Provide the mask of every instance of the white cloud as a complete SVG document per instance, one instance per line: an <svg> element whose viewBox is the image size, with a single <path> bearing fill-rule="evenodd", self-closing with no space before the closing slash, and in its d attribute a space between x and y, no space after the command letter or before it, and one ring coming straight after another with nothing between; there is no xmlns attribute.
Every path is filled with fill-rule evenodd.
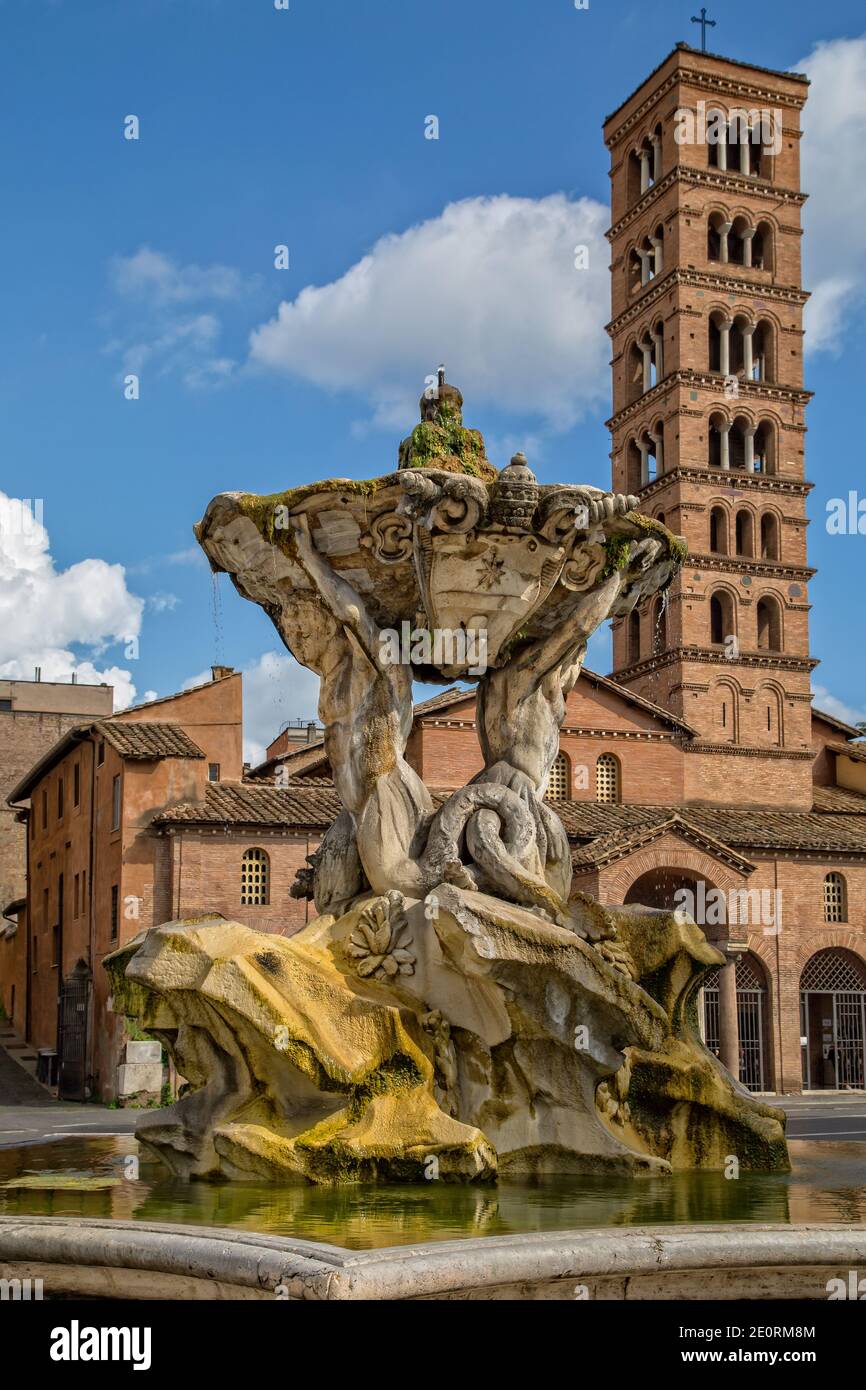
<svg viewBox="0 0 866 1390"><path fill-rule="evenodd" d="M115 666L99 669L93 662L112 643L126 642L140 633L144 601L127 591L124 567L96 559L86 559L58 572L51 557L49 537L37 507L0 493L0 676L32 680L35 666L41 668L43 680L69 680L74 672L82 683L106 682L115 686L115 707L121 707L134 700L135 688L130 670ZM89 656L75 657L72 646L91 648Z"/></svg>
<svg viewBox="0 0 866 1390"><path fill-rule="evenodd" d="M223 324L209 305L238 299L257 282L245 279L235 268L217 264L203 267L193 264L183 265L163 253L144 246L129 257L115 257L109 265L109 281L123 307L128 326L107 343L104 351L120 359L122 373L151 374L157 378L175 374L189 389L203 389L224 383L235 372L235 361L217 350ZM192 306L197 303L207 306L196 310Z"/></svg>
<svg viewBox="0 0 866 1390"><path fill-rule="evenodd" d="M283 724L291 720L318 721L319 680L317 676L286 653L272 649L242 669L244 712L244 760L255 766L264 760L267 746L276 738ZM211 674L209 670L188 678L181 687L186 690L211 681Z"/></svg>
<svg viewBox="0 0 866 1390"><path fill-rule="evenodd" d="M144 246L129 257L115 257L110 264L111 281L117 292L126 296L147 298L158 303L188 303L196 300L235 299L241 295L244 285L241 273L234 268L217 264L206 267L191 264L184 266L165 254Z"/></svg>
<svg viewBox="0 0 866 1390"><path fill-rule="evenodd" d="M856 725L861 722L866 722L866 706L858 709L844 702L831 694L827 688L820 685L813 685L813 704L815 709L832 715L850 725Z"/></svg>
<svg viewBox="0 0 866 1390"><path fill-rule="evenodd" d="M866 238L862 235L866 216L866 36L819 43L796 67L810 78L811 85L803 119L802 186L810 196L804 210L804 283L813 293L805 312L807 350L839 352L844 346L843 331L851 312L862 304L866 287Z"/></svg>
<svg viewBox="0 0 866 1390"><path fill-rule="evenodd" d="M160 592L149 596L146 600L147 606L155 612L160 613L174 610L180 601L177 596L169 592Z"/></svg>
<svg viewBox="0 0 866 1390"><path fill-rule="evenodd" d="M449 379L460 386L467 401L467 423L481 404L493 405L509 414L539 416L549 429L566 430L586 409L603 405L609 392L609 343L603 327L609 312L609 253L603 234L609 219L608 209L594 200L556 194L536 200L506 196L472 198L448 205L439 217L380 239L370 252L333 283L303 289L294 301L280 304L277 316L251 334L251 359L257 364L290 373L324 388L366 396L374 424L398 428L410 426L425 379L444 360ZM575 269L575 247L588 246L589 268Z"/></svg>

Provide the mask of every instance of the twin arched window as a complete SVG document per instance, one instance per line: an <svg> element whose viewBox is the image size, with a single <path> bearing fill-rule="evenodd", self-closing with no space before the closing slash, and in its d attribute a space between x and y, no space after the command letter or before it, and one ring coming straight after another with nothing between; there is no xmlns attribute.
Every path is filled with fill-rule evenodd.
<svg viewBox="0 0 866 1390"><path fill-rule="evenodd" d="M269 857L265 851L259 848L252 848L245 851L242 858L241 875L241 906L260 906L269 904L270 874Z"/></svg>

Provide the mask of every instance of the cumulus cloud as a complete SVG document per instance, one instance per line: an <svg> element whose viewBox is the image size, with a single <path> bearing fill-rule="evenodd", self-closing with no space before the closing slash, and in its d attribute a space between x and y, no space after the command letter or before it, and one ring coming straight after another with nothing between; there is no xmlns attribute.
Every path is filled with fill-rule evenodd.
<svg viewBox="0 0 866 1390"><path fill-rule="evenodd" d="M100 669L95 662L112 643L128 643L139 635L145 602L128 591L123 566L88 558L59 571L50 555L50 540L37 506L0 494L0 676L16 679L33 679L34 668L40 666L44 680L69 680L73 672L82 683L106 682L115 686L115 707L122 707L134 700L135 688L130 670L114 665ZM89 655L75 656L72 647L91 648Z"/></svg>
<svg viewBox="0 0 866 1390"><path fill-rule="evenodd" d="M484 403L516 415L536 414L548 429L565 430L588 409L603 405L609 393L609 344L603 328L609 311L609 253L603 234L609 219L608 209L592 199L555 194L537 200L507 196L470 198L447 206L440 216L382 239L340 278L321 287L308 286L251 334L250 353L252 362L288 373L324 388L364 395L370 406L373 424L404 428L414 416L420 389L442 359L473 408ZM577 270L575 247L587 247L588 267Z"/></svg>
<svg viewBox="0 0 866 1390"><path fill-rule="evenodd" d="M807 351L827 350L838 353L844 347L843 330L853 311L862 305L866 283L866 242L862 231L866 217L866 36L819 43L796 67L810 78L811 85L803 122L802 159L802 186L810 196L804 210L804 281L813 294L805 313ZM844 170L844 196L839 182Z"/></svg>

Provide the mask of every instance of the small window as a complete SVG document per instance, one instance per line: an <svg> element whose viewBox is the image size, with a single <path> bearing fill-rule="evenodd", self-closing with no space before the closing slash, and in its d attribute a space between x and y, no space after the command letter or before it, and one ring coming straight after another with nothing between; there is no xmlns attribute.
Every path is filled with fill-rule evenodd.
<svg viewBox="0 0 866 1390"><path fill-rule="evenodd" d="M598 758L596 766L596 800L601 803L617 803L620 799L619 768L618 761L614 755L605 753Z"/></svg>
<svg viewBox="0 0 866 1390"><path fill-rule="evenodd" d="M112 790L112 831L120 830L121 820L121 776L117 775L113 777Z"/></svg>
<svg viewBox="0 0 866 1390"><path fill-rule="evenodd" d="M52 929L52 967L57 968L60 964L60 927L56 924Z"/></svg>
<svg viewBox="0 0 866 1390"><path fill-rule="evenodd" d="M82 871L81 880L81 915L84 916L86 911L86 905L87 891L86 887L87 881L87 876L86 871Z"/></svg>
<svg viewBox="0 0 866 1390"><path fill-rule="evenodd" d="M267 854L258 847L246 851L242 858L241 905L267 905L269 901L269 859Z"/></svg>
<svg viewBox="0 0 866 1390"><path fill-rule="evenodd" d="M79 917L80 891L80 874L75 874L73 885L73 918L76 919Z"/></svg>
<svg viewBox="0 0 866 1390"><path fill-rule="evenodd" d="M80 806L80 762L76 762L73 767L73 803L74 807Z"/></svg>
<svg viewBox="0 0 866 1390"><path fill-rule="evenodd" d="M569 800L569 769L567 756L562 752L558 752L550 771L545 800L553 801Z"/></svg>
<svg viewBox="0 0 866 1390"><path fill-rule="evenodd" d="M99 741L97 748L97 765L100 766L104 763L105 757L105 745L104 741Z"/></svg>
<svg viewBox="0 0 866 1390"><path fill-rule="evenodd" d="M38 937L34 935L32 939L32 952L31 963L32 973L37 973L38 969Z"/></svg>
<svg viewBox="0 0 866 1390"><path fill-rule="evenodd" d="M219 782L220 778L220 763L209 763L208 768L208 780L212 782Z"/></svg>
<svg viewBox="0 0 866 1390"><path fill-rule="evenodd" d="M47 928L49 921L49 891L47 887L43 891L43 926Z"/></svg>
<svg viewBox="0 0 866 1390"><path fill-rule="evenodd" d="M57 815L59 820L63 820L64 810L64 778L60 777L57 784Z"/></svg>
<svg viewBox="0 0 866 1390"><path fill-rule="evenodd" d="M119 900L119 889L118 885L112 885L111 892L110 929L112 942L116 941L118 936Z"/></svg>
<svg viewBox="0 0 866 1390"><path fill-rule="evenodd" d="M13 707L11 698L0 698L0 712L11 712Z"/></svg>
<svg viewBox="0 0 866 1390"><path fill-rule="evenodd" d="M831 872L824 878L823 893L824 921L828 923L835 923L847 921L846 887L844 877L836 872Z"/></svg>
<svg viewBox="0 0 866 1390"><path fill-rule="evenodd" d="M43 830L46 830L48 825L48 796L47 789L43 789L42 794L42 826Z"/></svg>

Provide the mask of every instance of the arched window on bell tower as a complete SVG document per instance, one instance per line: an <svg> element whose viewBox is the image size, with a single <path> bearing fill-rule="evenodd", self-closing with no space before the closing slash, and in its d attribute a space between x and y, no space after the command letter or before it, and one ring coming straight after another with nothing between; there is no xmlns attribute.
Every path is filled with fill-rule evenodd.
<svg viewBox="0 0 866 1390"><path fill-rule="evenodd" d="M771 595L765 595L759 599L756 611L757 633L757 645L759 650L779 652L783 649L781 610L777 599Z"/></svg>
<svg viewBox="0 0 866 1390"><path fill-rule="evenodd" d="M729 638L736 635L734 605L731 595L724 590L719 590L710 597L710 641L712 645L724 646Z"/></svg>
<svg viewBox="0 0 866 1390"><path fill-rule="evenodd" d="M779 535L778 518L772 512L766 512L761 516L760 529L760 551L762 559L780 560Z"/></svg>
<svg viewBox="0 0 866 1390"><path fill-rule="evenodd" d="M641 655L641 623L640 616L636 609L631 611L628 621L628 655L627 659L629 664L634 664L640 661Z"/></svg>

